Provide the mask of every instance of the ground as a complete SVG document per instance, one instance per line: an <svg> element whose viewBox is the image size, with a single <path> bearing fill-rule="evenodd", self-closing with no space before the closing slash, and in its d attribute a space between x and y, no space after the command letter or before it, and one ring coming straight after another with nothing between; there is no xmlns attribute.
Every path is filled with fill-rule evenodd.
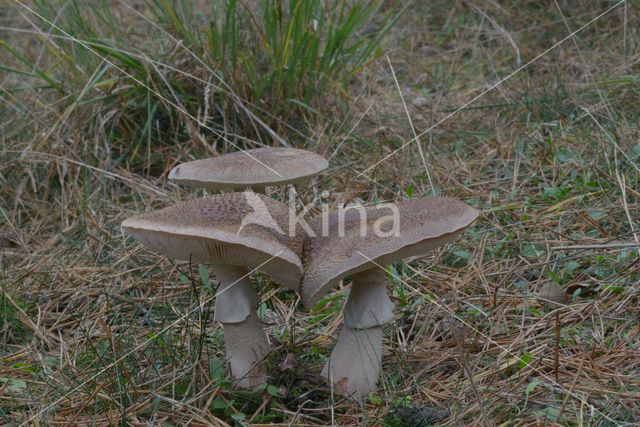
<svg viewBox="0 0 640 427"><path fill-rule="evenodd" d="M93 57L76 43L73 60L31 11L17 3L0 2L0 285L0 416L3 424L133 424L190 425L280 423L298 425L640 425L640 336L639 207L640 3L636 1L442 1L383 4L377 14L394 14L405 8L376 51L342 87L328 87L332 95L279 121L256 106L256 110L288 144L321 153L330 160L330 169L319 178L297 187L298 199L306 203L326 191L331 205L418 197L435 193L460 199L482 211L478 220L458 241L430 255L391 265L389 293L396 304L396 319L386 326L380 390L360 403L333 395L319 374L343 320L340 309L348 294L349 279L309 313L293 292L280 292L265 276L254 277L262 296L259 313L276 348L268 357L270 386L249 392L235 390L225 373L220 325L211 320L215 272L206 266L171 260L150 251L124 235L118 224L133 214L202 195L201 191L178 187L165 178L178 162L236 150L185 114L171 114L183 103L207 103L208 93L220 90L188 79L177 80L175 99L163 102L132 105L139 84L124 76L92 86L101 75L76 72ZM242 140L240 124L223 120L221 128L243 147L280 144L262 132ZM133 25L130 37L145 41L147 25L118 1L109 2L118 20ZM192 76L211 77L173 44L165 53L175 68L187 67ZM116 88L127 96L84 103L82 87L90 91ZM83 82L72 94L46 80L63 76ZM140 124L154 105L161 111L148 125L166 140L159 142ZM380 31L381 22L375 16L360 36ZM271 189L270 196L286 201L287 189ZM67 74L59 74L57 63L72 64ZM221 117L234 111L211 103ZM137 52L138 45L120 45L113 43L126 51ZM129 139L140 142L132 152L125 149ZM162 86L157 78L148 78L153 88Z"/></svg>

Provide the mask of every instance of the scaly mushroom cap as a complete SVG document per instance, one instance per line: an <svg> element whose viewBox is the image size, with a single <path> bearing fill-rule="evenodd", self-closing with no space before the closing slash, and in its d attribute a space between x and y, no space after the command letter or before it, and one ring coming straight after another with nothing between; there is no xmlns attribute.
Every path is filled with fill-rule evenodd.
<svg viewBox="0 0 640 427"><path fill-rule="evenodd" d="M314 217L309 224L316 237L308 237L305 241L303 255L305 273L302 281L301 292L302 302L309 309L327 292L339 283L344 277L373 268L379 268L395 261L409 257L423 254L453 240L460 234L476 219L478 212L473 208L455 199L439 197L428 197L395 203L397 214L387 205L348 208L329 212L328 220L321 215ZM393 217L399 218L394 234ZM323 237L323 228L329 232Z"/></svg>
<svg viewBox="0 0 640 427"><path fill-rule="evenodd" d="M297 291L302 274L302 266L299 255L302 249L302 237L288 235L288 210L287 206L266 196L251 192L241 192L214 195L181 203L156 211L139 215L124 221L121 226L137 240L154 250L173 258L246 267L250 269L256 268L270 275L275 282Z"/></svg>
<svg viewBox="0 0 640 427"><path fill-rule="evenodd" d="M328 167L328 161L319 155L305 150L289 148L260 148L230 153L214 158L193 161L181 164L173 169L168 177L180 184L212 190L244 189L249 188L281 185L300 182L319 173Z"/></svg>

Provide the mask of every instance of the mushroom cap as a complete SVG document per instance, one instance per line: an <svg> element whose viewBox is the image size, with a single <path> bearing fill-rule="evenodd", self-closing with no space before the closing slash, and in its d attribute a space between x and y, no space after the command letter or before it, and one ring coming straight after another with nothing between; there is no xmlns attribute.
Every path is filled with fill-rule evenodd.
<svg viewBox="0 0 640 427"><path fill-rule="evenodd" d="M213 190L225 190L282 185L300 182L321 172L329 166L326 159L319 155L305 150L289 148L278 147L276 148L261 148L229 153L218 157L193 161L181 164L170 171L169 178L181 184Z"/></svg>
<svg viewBox="0 0 640 427"><path fill-rule="evenodd" d="M293 290L298 290L302 272L302 264L300 258L302 247L302 237L288 235L288 206L263 195L251 192L238 192L215 195L184 202L159 210L135 216L124 221L121 226L137 240L154 250L173 258L246 267L250 269L256 268L270 275L274 281Z"/></svg>
<svg viewBox="0 0 640 427"><path fill-rule="evenodd" d="M308 237L305 241L303 255L305 273L301 285L302 302L309 310L327 292L347 276L409 257L423 254L453 240L467 228L478 216L477 210L455 199L440 197L427 197L395 203L399 220L395 234L391 234L394 214L388 204L376 206L363 206L329 211L313 218L309 223L316 237ZM362 234L362 218L366 218L364 232ZM376 233L374 226L378 222L380 232ZM323 237L323 223L328 232Z"/></svg>

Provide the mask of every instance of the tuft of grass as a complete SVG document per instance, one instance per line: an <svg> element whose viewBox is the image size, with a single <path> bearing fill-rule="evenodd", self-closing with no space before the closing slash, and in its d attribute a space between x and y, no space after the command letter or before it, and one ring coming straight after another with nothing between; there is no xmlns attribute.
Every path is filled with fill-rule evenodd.
<svg viewBox="0 0 640 427"><path fill-rule="evenodd" d="M228 149L261 145L299 143L319 114L332 114L348 107L347 88L353 78L381 52L379 43L401 14L381 13L381 1L309 0L242 2L235 0L220 2L181 0L155 0L147 2L148 10L141 12L126 2L103 1L87 3L79 0L37 0L32 4L34 32L42 44L41 55L31 55L24 46L1 40L0 47L16 64L2 67L3 72L29 79L30 84L64 101L55 105L65 119L75 120L77 129L91 130L98 128L106 130L108 143L104 155L135 170L157 175L167 159L156 147L168 147L174 154L188 144L211 151L220 145ZM93 165L96 153L90 150L82 156Z"/></svg>
<svg viewBox="0 0 640 427"><path fill-rule="evenodd" d="M287 2L268 0L260 2L240 2L233 0L211 4L210 11L194 10L190 1L153 0L152 9L159 23L167 28L193 52L199 55L223 83L215 82L225 87L232 87L235 93L261 108L268 109L277 115L287 114L300 107L312 112L319 107L331 85L339 85L342 90L362 67L376 55L382 38L396 19L384 19L379 23L372 22L372 18L379 9L380 3L360 0L348 2L339 0L322 1L318 0L294 0ZM203 28L194 28L192 22L204 22Z"/></svg>

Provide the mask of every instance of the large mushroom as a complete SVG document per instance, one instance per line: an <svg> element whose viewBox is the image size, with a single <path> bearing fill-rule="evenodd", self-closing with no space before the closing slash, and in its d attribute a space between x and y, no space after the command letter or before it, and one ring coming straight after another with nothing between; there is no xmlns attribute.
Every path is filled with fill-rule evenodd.
<svg viewBox="0 0 640 427"><path fill-rule="evenodd" d="M337 343L322 372L336 387L340 392L359 398L374 390L381 371L382 337L382 325L393 319L393 305L386 293L387 278L385 269L388 264L413 256L424 254L455 239L474 221L478 214L472 207L451 198L429 197L399 203L365 207L361 206L326 212L310 221L315 237L306 238L303 253L304 275L301 287L302 301L309 310L328 292L348 276L352 277L351 291L343 311L344 321Z"/></svg>
<svg viewBox="0 0 640 427"><path fill-rule="evenodd" d="M239 190L250 189L255 192L264 194L267 187L298 183L317 175L328 167L328 161L321 156L305 150L289 148L272 148L268 147L234 152L211 158L192 161L180 164L170 171L169 178L180 184L212 191ZM228 266L215 265L216 277L222 283L218 287L214 318L225 324L225 342L239 342L246 333L266 342L265 334L259 330L259 325L254 313L246 322L252 322L245 327L235 325L244 325L244 313L254 310L258 300L257 292L248 290L248 281L246 269L230 272ZM240 360L242 354L239 350L231 361L231 370L234 377L239 378L246 364ZM241 381L237 384L242 387L263 381L266 377L262 374L253 376L252 381ZM299 280L282 284L295 291L299 291ZM228 304L233 294L233 302L240 303L244 306L243 310L238 311L233 304ZM278 277L287 272L283 271L271 277L278 283ZM243 281L236 283L234 278L244 276Z"/></svg>
<svg viewBox="0 0 640 427"><path fill-rule="evenodd" d="M179 165L172 169L169 175L169 179L175 180L177 183L210 190L241 190L249 188L256 192L263 193L267 187L298 183L317 175L328 167L328 161L321 156L305 150L290 148L260 148L230 153L218 157L187 162Z"/></svg>
<svg viewBox="0 0 640 427"><path fill-rule="evenodd" d="M121 226L137 240L154 250L173 258L214 264L220 284L216 295L214 319L223 324L226 356L230 364L231 374L241 387L249 387L266 382L266 375L262 360L271 347L256 315L258 296L248 277L248 269L258 269L271 276L274 281L292 290L298 290L303 268L299 256L302 249L302 239L284 232L288 226L288 207L264 195L248 192L219 194L185 202L156 211L139 215L124 221Z"/></svg>

